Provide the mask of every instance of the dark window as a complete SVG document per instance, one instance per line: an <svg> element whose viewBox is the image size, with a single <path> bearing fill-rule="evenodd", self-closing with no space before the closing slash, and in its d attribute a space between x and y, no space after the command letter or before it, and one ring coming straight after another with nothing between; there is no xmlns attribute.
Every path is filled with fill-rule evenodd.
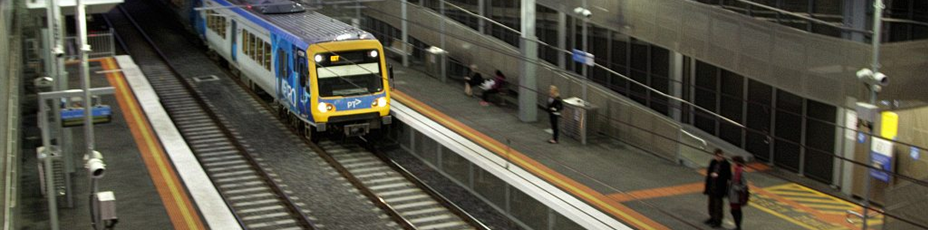
<svg viewBox="0 0 928 230"><path fill-rule="evenodd" d="M800 146L802 134L801 130L802 124L802 109L803 99L796 95L781 90L777 90L777 96L776 131L775 161L775 165L794 171L798 171L799 167L800 151Z"/></svg>

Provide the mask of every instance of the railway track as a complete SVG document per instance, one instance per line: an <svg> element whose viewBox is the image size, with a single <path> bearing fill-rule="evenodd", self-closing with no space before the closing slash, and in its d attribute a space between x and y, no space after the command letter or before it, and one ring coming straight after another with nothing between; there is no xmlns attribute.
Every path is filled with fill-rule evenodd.
<svg viewBox="0 0 928 230"><path fill-rule="evenodd" d="M221 121L223 117L212 112L209 103L202 100L196 91L191 89L188 80L180 78L174 69L135 21L135 19L122 6L104 16L115 30L124 50L130 53L135 61L145 73L172 119L212 181L243 227L249 229L315 229L310 217L298 207L298 203L288 195L284 189L287 185L279 184L276 174L261 166L259 161L246 152L245 148L235 138L235 130L225 127Z"/></svg>
<svg viewBox="0 0 928 230"><path fill-rule="evenodd" d="M234 121L237 116L224 117L221 107L229 105L220 103L215 106L209 102L216 97L206 95L196 87L200 82L220 80L215 75L196 78L182 77L178 71L202 68L203 63L195 61L180 61L167 59L179 57L166 55L121 5L119 10L111 12L107 17L119 18L113 26L118 33L118 39L124 49L131 54L151 82L165 107L217 188L244 228L252 229L275 229L354 228L340 225L345 223L342 217L333 218L320 211L316 217L286 189L287 185L281 184L282 179L259 156L250 144L268 143L260 138L243 138L250 127L241 127L241 133L234 127L242 121ZM307 154L324 159L319 170L331 175L339 175L350 183L349 187L354 187L349 193L359 193L379 209L379 218L393 220L385 225L376 224L368 217L369 224L362 228L405 229L489 229L397 165L354 142L337 142L326 141L320 146L301 138L298 132L291 128L291 135L286 139L297 139L314 151ZM251 97L237 102L264 109L250 119L273 120L272 109L254 92L248 91ZM159 10L135 4L133 12L146 15L138 20L150 20ZM273 124L279 130L287 131L285 118ZM163 40L185 39L179 35L159 37ZM185 49L180 46L167 48L176 55L178 49ZM162 28L151 30L162 35L168 31ZM247 91L242 83L238 81L240 88L232 91ZM326 220L328 225L318 224L318 218ZM333 185L322 185L328 189L335 190ZM181 60L197 60L197 58L181 58ZM221 76L234 75L214 73Z"/></svg>
<svg viewBox="0 0 928 230"><path fill-rule="evenodd" d="M475 226L485 229L486 227L461 211L457 207L445 208L454 205L440 197L429 188L423 188L424 185L411 181L408 175L401 174L395 167L361 145L348 142L338 143L328 140L322 140L318 146L328 160L338 168L342 168L352 177L365 187L371 191L373 195L381 199L396 212L405 219L416 229L479 229Z"/></svg>

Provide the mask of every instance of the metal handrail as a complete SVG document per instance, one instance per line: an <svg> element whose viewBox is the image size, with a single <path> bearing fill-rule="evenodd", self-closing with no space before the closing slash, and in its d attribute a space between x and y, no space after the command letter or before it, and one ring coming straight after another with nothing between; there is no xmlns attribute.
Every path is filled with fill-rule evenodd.
<svg viewBox="0 0 928 230"><path fill-rule="evenodd" d="M814 18L798 13L793 12L762 4L747 0L736 0L739 2L769 10L795 17L801 18L811 22L815 22L816 23L847 31L852 31L861 33L866 34L873 34L873 32L868 30L863 30L844 26L841 24L833 22L830 22Z"/></svg>

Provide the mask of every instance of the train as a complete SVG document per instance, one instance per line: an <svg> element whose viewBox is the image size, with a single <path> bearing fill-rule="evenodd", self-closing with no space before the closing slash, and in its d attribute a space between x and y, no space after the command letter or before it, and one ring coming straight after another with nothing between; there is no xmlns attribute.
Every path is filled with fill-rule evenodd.
<svg viewBox="0 0 928 230"><path fill-rule="evenodd" d="M390 107L393 70L386 63L381 43L370 33L316 12L296 1L286 0L195 0L192 7L187 8L192 28L206 44L211 52L227 62L232 73L254 91L262 91L273 97L273 103L281 117L298 130L300 134L312 140L326 132L340 132L347 136L363 136L378 132L391 123Z"/></svg>

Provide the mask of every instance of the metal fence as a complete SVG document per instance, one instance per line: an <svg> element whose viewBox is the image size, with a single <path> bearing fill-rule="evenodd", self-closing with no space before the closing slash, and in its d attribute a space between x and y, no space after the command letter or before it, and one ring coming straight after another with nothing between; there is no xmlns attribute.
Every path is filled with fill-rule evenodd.
<svg viewBox="0 0 928 230"><path fill-rule="evenodd" d="M104 32L88 33L87 38L87 44L90 46L91 50L88 54L88 58L99 58L115 56L115 43L112 28L108 31ZM79 48L77 37L71 36L65 38L66 51L65 60L75 60L80 58L79 53Z"/></svg>

